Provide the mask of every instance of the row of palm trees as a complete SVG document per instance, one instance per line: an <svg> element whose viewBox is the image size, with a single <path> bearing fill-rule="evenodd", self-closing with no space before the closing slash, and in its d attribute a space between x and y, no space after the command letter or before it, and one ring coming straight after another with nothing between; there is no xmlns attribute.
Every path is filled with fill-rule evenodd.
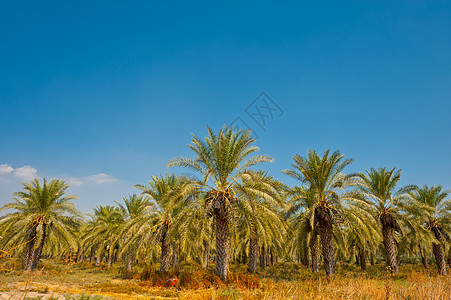
<svg viewBox="0 0 451 300"><path fill-rule="evenodd" d="M336 260L357 260L365 271L368 257L373 264L378 253L383 253L392 273L398 272L401 252L410 255L419 253L426 268L428 252L432 249L440 274L446 275L445 253L449 251L449 235L451 224L451 203L441 186L398 186L401 176L401 170L382 168L368 170L364 173L346 174L343 170L353 162L338 151L327 151L322 155L310 149L306 156L294 155L292 168L281 171L296 180L297 185L289 187L254 166L266 162L273 162L271 157L259 154L249 131L236 131L228 126L216 133L207 126L208 136L201 140L193 135L192 142L188 147L195 153L193 158L181 157L170 160L167 167L184 167L197 174L193 177L171 174L153 175L147 185L135 185L142 192L125 197L122 203L96 207L89 221L85 221L72 202L75 197L64 195L68 186L64 181L56 179L41 184L37 179L25 184L23 191L15 193L14 202L4 205L1 210L14 209L0 219L0 246L7 256L13 253L23 255L23 269L33 271L42 255L57 257L72 251L77 258L98 265L105 259L108 267L121 258L129 271L136 261L160 261L160 271L166 271L179 260L194 259L207 268L213 257L216 272L223 280L227 279L230 260L248 263L248 272L257 272L259 260L261 267L276 262L280 258L286 261L296 259L317 273L321 256L327 276L334 277Z"/></svg>

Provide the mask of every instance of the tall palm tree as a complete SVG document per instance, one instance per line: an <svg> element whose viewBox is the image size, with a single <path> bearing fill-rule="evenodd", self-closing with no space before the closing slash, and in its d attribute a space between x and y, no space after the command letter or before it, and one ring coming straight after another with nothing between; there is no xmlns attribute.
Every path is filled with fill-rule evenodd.
<svg viewBox="0 0 451 300"><path fill-rule="evenodd" d="M1 240L6 243L2 246L6 248L20 244L21 239L25 244L23 266L24 270L34 270L41 257L44 246L50 237L54 237L56 242L72 245L74 249L76 246L74 233L81 223L82 218L80 213L76 209L72 201L77 196L69 195L65 195L67 188L70 186L62 180L57 179L53 179L48 182L44 177L42 186L37 178L29 183L23 183L23 191L14 193L14 202L8 203L3 206L0 211L12 209L18 212L8 213L0 222L0 226L4 228L7 235Z"/></svg>
<svg viewBox="0 0 451 300"><path fill-rule="evenodd" d="M414 218L409 218L407 212L415 212L416 207L411 202L408 192L412 190L415 186L407 186L396 190L396 186L401 178L401 170L395 171L395 168L388 170L384 168L366 170L366 174L362 173L356 174L357 179L356 183L363 197L367 199L368 206L374 217L381 224L382 228L383 244L385 249L388 265L392 273L397 273L399 268L397 251L394 237L392 231L401 232L401 228L400 223L410 227L412 229L417 229Z"/></svg>
<svg viewBox="0 0 451 300"><path fill-rule="evenodd" d="M327 149L321 158L315 150L309 150L306 158L296 154L293 158L294 162L292 165L294 170L290 169L284 170L282 172L300 181L302 185L306 185L305 191L306 191L305 199L312 198L314 202L311 208L310 219L310 227L313 231L317 229L320 237L325 270L328 277L334 277L335 269L335 258L334 241L333 224L341 219L342 212L346 209L341 201L349 196L341 192L350 185L350 178L342 172L344 168L354 161L351 159L345 159L343 155L338 151L331 153ZM299 192L303 189L299 188Z"/></svg>
<svg viewBox="0 0 451 300"><path fill-rule="evenodd" d="M252 145L255 141L251 136L251 131L236 131L231 127L226 127L220 130L217 134L213 132L211 128L207 127L208 135L204 141L193 135L192 142L188 147L195 152L196 156L194 159L181 157L173 159L168 162L167 166L172 167L185 167L201 174L202 179L196 181L197 186L206 193L205 209L213 215L215 222L216 252L216 271L222 280L227 280L230 250L230 235L229 226L235 211L234 203L236 199L234 188L241 174L250 167L263 162L273 162L271 157L263 155L250 156L260 149Z"/></svg>
<svg viewBox="0 0 451 300"><path fill-rule="evenodd" d="M181 200L183 200L184 195L181 194L181 187L189 180L186 177L173 174L161 174L158 176L152 176L148 186L144 185L136 185L136 187L142 190L142 195L148 197L149 202L148 211L149 215L138 218L131 224L137 231L137 238L148 240L159 239L161 248L160 265L160 271L169 271L170 262L171 248L170 241L168 237L168 233L173 220L181 208Z"/></svg>
<svg viewBox="0 0 451 300"><path fill-rule="evenodd" d="M418 187L409 193L413 199L424 205L428 206L430 210L424 210L422 211L426 218L426 228L432 232L436 240L435 242L432 242L432 248L436 261L437 266L441 275L446 275L446 266L444 252L442 244L446 241L450 241L449 233L451 232L450 224L446 221L450 219L451 212L446 208L446 204L451 202L445 199L449 196L449 192L443 191L440 185L429 187L425 185L420 188Z"/></svg>

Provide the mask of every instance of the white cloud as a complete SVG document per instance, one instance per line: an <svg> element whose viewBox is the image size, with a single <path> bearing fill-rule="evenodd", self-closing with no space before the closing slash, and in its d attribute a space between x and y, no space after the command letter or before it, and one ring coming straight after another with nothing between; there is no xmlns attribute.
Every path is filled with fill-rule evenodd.
<svg viewBox="0 0 451 300"><path fill-rule="evenodd" d="M66 179L69 184L76 186L80 186L84 184L89 183L101 184L114 182L118 181L118 179L110 175L103 173L98 173L100 174L96 174L82 177L74 177L68 178Z"/></svg>
<svg viewBox="0 0 451 300"><path fill-rule="evenodd" d="M72 178L67 178L66 181L71 185L76 186L80 186L84 183L83 182L80 178L70 177Z"/></svg>
<svg viewBox="0 0 451 300"><path fill-rule="evenodd" d="M13 170L14 172L14 168L13 168L7 164L4 164L0 165L0 176L3 175L10 174Z"/></svg>
<svg viewBox="0 0 451 300"><path fill-rule="evenodd" d="M22 166L24 167L17 168L12 172L14 176L15 176L24 180L31 180L38 177L37 174L37 169L34 168L30 166Z"/></svg>

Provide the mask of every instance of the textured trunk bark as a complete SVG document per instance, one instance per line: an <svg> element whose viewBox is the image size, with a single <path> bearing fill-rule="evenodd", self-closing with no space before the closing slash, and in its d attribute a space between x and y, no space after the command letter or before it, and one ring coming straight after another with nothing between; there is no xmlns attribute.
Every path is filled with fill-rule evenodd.
<svg viewBox="0 0 451 300"><path fill-rule="evenodd" d="M365 253L364 249L363 249L359 247L359 257L360 265L362 270L365 271L367 270L367 266Z"/></svg>
<svg viewBox="0 0 451 300"><path fill-rule="evenodd" d="M264 270L266 266L266 252L265 247L263 244L260 250L260 266L261 270Z"/></svg>
<svg viewBox="0 0 451 300"><path fill-rule="evenodd" d="M322 250L322 254L324 262L324 265L327 277L334 278L335 268L335 257L334 244L332 226L329 222L326 222L320 219L319 224L319 231L321 242Z"/></svg>
<svg viewBox="0 0 451 300"><path fill-rule="evenodd" d="M95 250L94 245L91 249L90 257L89 262L91 265L94 261L95 257Z"/></svg>
<svg viewBox="0 0 451 300"><path fill-rule="evenodd" d="M448 264L451 269L451 247L450 247L448 255Z"/></svg>
<svg viewBox="0 0 451 300"><path fill-rule="evenodd" d="M229 262L230 244L229 219L223 214L216 214L216 229L215 227L216 235L216 270L217 274L223 281L227 281Z"/></svg>
<svg viewBox="0 0 451 300"><path fill-rule="evenodd" d="M108 268L112 267L113 261L113 253L110 253L114 250L110 250L108 251L107 262L107 266Z"/></svg>
<svg viewBox="0 0 451 300"><path fill-rule="evenodd" d="M100 266L101 263L103 259L103 253L104 255L103 250L104 252L103 247L103 246L97 251L99 252L97 258L96 256L96 261L95 266L98 266L96 267Z"/></svg>
<svg viewBox="0 0 451 300"><path fill-rule="evenodd" d="M248 271L252 273L253 273L257 272L257 268L258 244L258 236L256 232L252 232L251 235L249 243L249 260Z"/></svg>
<svg viewBox="0 0 451 300"><path fill-rule="evenodd" d="M172 258L172 268L174 268L175 269L177 265L177 252L175 251L173 251Z"/></svg>
<svg viewBox="0 0 451 300"><path fill-rule="evenodd" d="M398 273L398 269L397 256L395 242L393 237L392 228L388 226L383 226L382 230L383 236L383 243L385 250L387 259L387 263L390 268L391 273Z"/></svg>
<svg viewBox="0 0 451 300"><path fill-rule="evenodd" d="M125 255L124 260L125 260L126 270L128 271L132 271L134 259L134 256L132 252L130 251Z"/></svg>
<svg viewBox="0 0 451 300"><path fill-rule="evenodd" d="M161 247L160 266L160 271L165 272L169 271L170 261L170 247L167 243L166 239L166 235L168 230L168 224L165 222L162 229Z"/></svg>
<svg viewBox="0 0 451 300"><path fill-rule="evenodd" d="M420 244L419 246L418 244L419 251L422 261L422 263L425 269L428 269L428 261L423 249Z"/></svg>
<svg viewBox="0 0 451 300"><path fill-rule="evenodd" d="M47 236L47 225L45 224L43 224L41 228L42 232L43 230L42 236L37 247L32 251L32 255L31 262L29 270L33 270L36 269L38 263L41 257L42 252Z"/></svg>
<svg viewBox="0 0 451 300"><path fill-rule="evenodd" d="M23 264L23 269L26 270L31 270L31 264L33 253L35 246L36 234L36 226L34 225L30 225L28 231L27 235L25 239L26 244L25 245L24 255Z"/></svg>
<svg viewBox="0 0 451 300"><path fill-rule="evenodd" d="M273 266L275 262L275 252L272 248L270 251L270 265Z"/></svg>
<svg viewBox="0 0 451 300"><path fill-rule="evenodd" d="M446 275L447 271L446 272L446 267L443 249L442 245L439 243L432 243L433 252L436 260L436 262L439 272L440 275Z"/></svg>
<svg viewBox="0 0 451 300"><path fill-rule="evenodd" d="M312 235L309 246L310 246L311 257L312 265L312 271L316 273L317 272L319 271L319 260L318 262L319 253L318 236L316 228L312 234Z"/></svg>
<svg viewBox="0 0 451 300"><path fill-rule="evenodd" d="M207 240L203 240L204 251L203 254L203 267L204 269L208 269L210 257L210 245L208 241Z"/></svg>

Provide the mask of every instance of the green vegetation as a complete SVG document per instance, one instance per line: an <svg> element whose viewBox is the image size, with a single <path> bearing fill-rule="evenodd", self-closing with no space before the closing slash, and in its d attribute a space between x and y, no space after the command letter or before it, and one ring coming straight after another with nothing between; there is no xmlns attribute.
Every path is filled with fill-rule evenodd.
<svg viewBox="0 0 451 300"><path fill-rule="evenodd" d="M300 297L311 298L315 294L339 298L348 295L364 298L372 296L358 288L356 277L375 295L427 295L436 286L440 293L451 293L443 284L448 281L447 264L451 266L450 232L451 228L451 202L441 186L415 186L397 187L402 175L400 170L380 168L354 174L345 174L346 167L354 162L339 151L327 151L322 155L310 149L306 156L295 154L291 168L281 172L297 180L291 188L256 166L273 159L259 153L250 132L224 128L216 133L207 127L208 135L204 140L194 136L189 147L194 153L194 158L183 157L170 160L166 166L187 168L196 173L190 177L167 173L152 176L147 185L135 185L142 193L130 195L114 205L99 206L84 220L71 201L76 197L64 194L68 186L63 180L25 182L23 191L15 193L14 202L6 204L1 210L13 210L0 218L0 238L2 281L11 291L18 281L31 288L39 273L39 284L46 284L60 294L77 295L75 299L98 299L94 295L117 297L129 291L143 296L156 293L162 297L211 297L231 299L285 297L292 291ZM414 280L425 284L424 290L410 290ZM428 265L432 254L438 271ZM346 283L348 287L341 292L336 287ZM185 289L196 290L190 295ZM319 269L322 264L326 277ZM33 272L20 273L20 269ZM324 289L316 292L318 285ZM66 288L58 290L58 284Z"/></svg>

